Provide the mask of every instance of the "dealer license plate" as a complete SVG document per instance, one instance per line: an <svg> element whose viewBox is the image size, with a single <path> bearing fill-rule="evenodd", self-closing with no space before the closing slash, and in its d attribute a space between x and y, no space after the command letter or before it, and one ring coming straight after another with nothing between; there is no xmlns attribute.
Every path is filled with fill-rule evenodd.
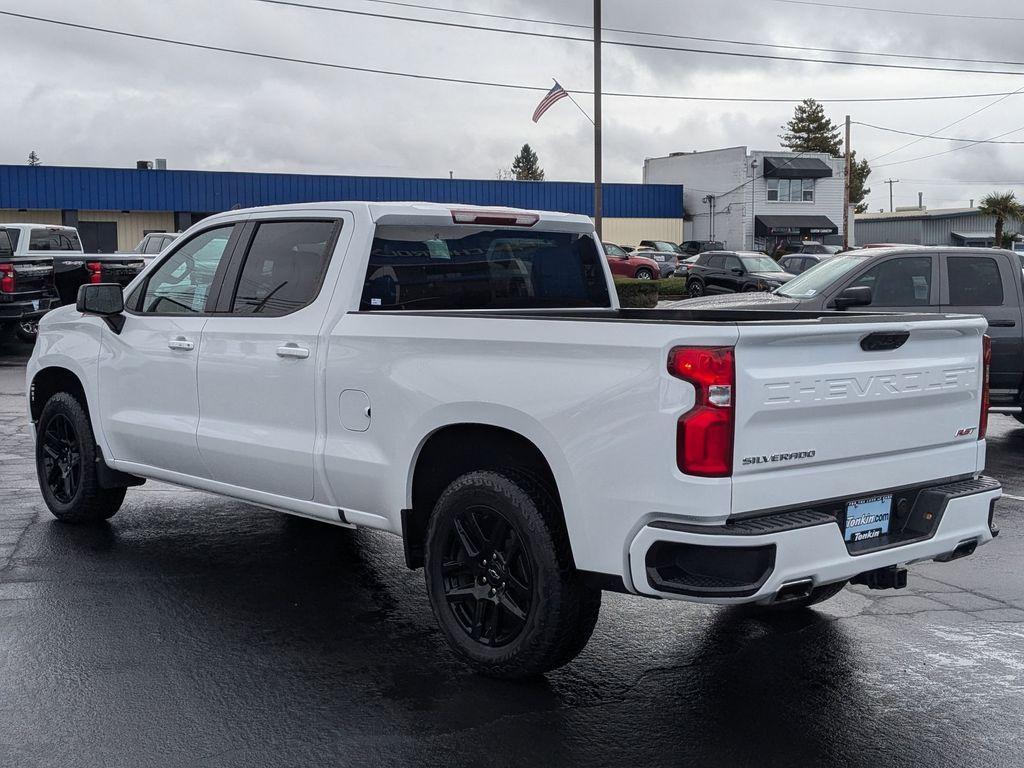
<svg viewBox="0 0 1024 768"><path fill-rule="evenodd" d="M852 501L847 503L844 537L847 542L856 542L879 538L889 532L892 501L892 495L885 495Z"/></svg>

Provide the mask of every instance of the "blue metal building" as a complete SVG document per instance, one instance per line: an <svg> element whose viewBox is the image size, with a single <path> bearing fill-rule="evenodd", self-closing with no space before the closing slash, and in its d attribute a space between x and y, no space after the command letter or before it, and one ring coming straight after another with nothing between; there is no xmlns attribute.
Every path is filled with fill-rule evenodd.
<svg viewBox="0 0 1024 768"><path fill-rule="evenodd" d="M139 169L0 165L0 215L7 221L18 220L18 214L47 223L78 225L85 241L97 250L109 250L116 239L118 249L130 248L145 231L181 230L205 215L237 207L331 200L422 201L510 206L593 215L593 187L592 183L373 177ZM604 217L614 231L617 220L630 220L636 230L647 232L638 220L659 220L644 237L663 238L664 221L682 239L683 189L679 184L604 184Z"/></svg>

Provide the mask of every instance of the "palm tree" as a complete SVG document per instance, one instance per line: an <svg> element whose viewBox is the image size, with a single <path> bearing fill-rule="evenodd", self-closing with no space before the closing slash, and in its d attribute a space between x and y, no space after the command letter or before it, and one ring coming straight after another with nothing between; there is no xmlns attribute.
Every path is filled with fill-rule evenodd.
<svg viewBox="0 0 1024 768"><path fill-rule="evenodd" d="M1002 247L1004 223L1007 219L1024 219L1024 206L1015 197L1013 192L1002 193L994 192L989 194L980 200L979 213L996 217L994 247Z"/></svg>

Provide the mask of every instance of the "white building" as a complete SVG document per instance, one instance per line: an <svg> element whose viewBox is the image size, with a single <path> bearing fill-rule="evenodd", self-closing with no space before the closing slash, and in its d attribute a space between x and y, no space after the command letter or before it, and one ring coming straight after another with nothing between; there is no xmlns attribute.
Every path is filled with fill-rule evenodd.
<svg viewBox="0 0 1024 768"><path fill-rule="evenodd" d="M822 153L749 150L744 146L708 151L682 152L644 160L644 183L680 183L684 185L684 204L688 220L685 239L722 241L726 248L765 250L770 254L779 242L808 239L841 244L843 229L844 160ZM851 209L849 220L853 243L853 214Z"/></svg>

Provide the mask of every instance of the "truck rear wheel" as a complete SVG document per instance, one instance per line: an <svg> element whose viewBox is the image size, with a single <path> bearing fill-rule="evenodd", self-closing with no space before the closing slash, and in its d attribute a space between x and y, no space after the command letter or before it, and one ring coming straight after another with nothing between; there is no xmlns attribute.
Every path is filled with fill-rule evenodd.
<svg viewBox="0 0 1024 768"><path fill-rule="evenodd" d="M45 502L53 515L62 521L74 523L98 522L108 519L118 511L126 495L126 488L105 489L100 486L96 463L98 459L93 431L86 411L76 398L64 391L51 396L45 405L38 423L36 439L36 465L39 484Z"/></svg>
<svg viewBox="0 0 1024 768"><path fill-rule="evenodd" d="M426 537L426 582L432 608L444 635L457 654L478 672L491 677L519 678L542 674L571 661L587 644L596 622L600 605L600 591L584 584L573 564L568 539L551 495L526 475L517 472L473 471L454 480L443 493L434 507Z"/></svg>

